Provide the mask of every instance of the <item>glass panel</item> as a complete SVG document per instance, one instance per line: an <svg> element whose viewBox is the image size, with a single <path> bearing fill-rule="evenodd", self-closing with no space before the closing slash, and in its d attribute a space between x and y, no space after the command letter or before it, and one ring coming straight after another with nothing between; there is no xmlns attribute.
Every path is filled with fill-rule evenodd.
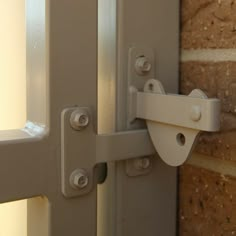
<svg viewBox="0 0 236 236"><path fill-rule="evenodd" d="M12 202L8 203L0 204L0 236L26 236L27 234L27 203L26 199L21 201Z"/></svg>
<svg viewBox="0 0 236 236"><path fill-rule="evenodd" d="M0 53L0 117L0 130L23 128L26 120L26 38L25 15L25 0L0 0Z"/></svg>
<svg viewBox="0 0 236 236"><path fill-rule="evenodd" d="M49 213L48 215L49 203L47 197L34 197L36 198L25 199L25 200L9 202L9 203L0 204L0 236L48 236L48 221Z"/></svg>
<svg viewBox="0 0 236 236"><path fill-rule="evenodd" d="M26 121L26 38L25 15L25 0L0 0L0 58L0 130L14 129L18 129L23 127ZM1 204L0 205L0 236L27 236L27 200Z"/></svg>
<svg viewBox="0 0 236 236"><path fill-rule="evenodd" d="M7 0L0 0L0 94L0 130L5 130L20 129L24 127L27 119L34 122L45 123L46 104L45 48L45 1ZM47 201L40 197L32 199L0 204L0 236L17 236L38 235L42 236L47 234ZM4 140L4 135L11 137L11 132L15 135L14 131L2 131L1 136ZM38 219L42 216L44 216L43 220ZM28 100L26 103L26 96Z"/></svg>

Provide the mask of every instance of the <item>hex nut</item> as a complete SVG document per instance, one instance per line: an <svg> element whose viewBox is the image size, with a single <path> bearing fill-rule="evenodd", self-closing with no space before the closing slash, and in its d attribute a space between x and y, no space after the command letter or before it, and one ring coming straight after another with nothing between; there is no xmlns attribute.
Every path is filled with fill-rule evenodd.
<svg viewBox="0 0 236 236"><path fill-rule="evenodd" d="M78 189L82 189L86 187L89 183L89 177L86 171L82 169L78 169L76 170L71 174L70 179L70 183L73 188Z"/></svg>
<svg viewBox="0 0 236 236"><path fill-rule="evenodd" d="M145 56L141 56L137 58L135 64L135 69L137 73L137 74L142 75L148 74L151 70L152 69L152 65L150 61Z"/></svg>
<svg viewBox="0 0 236 236"><path fill-rule="evenodd" d="M70 120L71 127L76 130L81 130L88 126L89 122L89 116L88 112L84 109L79 109L75 110L71 115Z"/></svg>

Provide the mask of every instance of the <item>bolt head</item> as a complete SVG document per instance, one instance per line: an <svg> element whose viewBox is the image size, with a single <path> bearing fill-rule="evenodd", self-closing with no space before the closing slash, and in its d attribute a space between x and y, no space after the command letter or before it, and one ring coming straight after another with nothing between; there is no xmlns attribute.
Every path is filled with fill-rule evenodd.
<svg viewBox="0 0 236 236"><path fill-rule="evenodd" d="M141 158L136 160L135 162L135 166L137 170L144 170L148 169L151 165L151 163L150 158L146 157L145 158Z"/></svg>
<svg viewBox="0 0 236 236"><path fill-rule="evenodd" d="M86 187L89 183L89 179L88 175L86 171L82 169L79 169L75 171L71 174L70 180L71 186L76 189L82 189Z"/></svg>
<svg viewBox="0 0 236 236"><path fill-rule="evenodd" d="M87 111L83 109L79 109L75 110L71 115L70 122L72 128L76 130L80 130L88 126L89 122L89 116Z"/></svg>
<svg viewBox="0 0 236 236"><path fill-rule="evenodd" d="M135 68L136 72L140 75L144 75L149 73L151 71L152 67L152 65L150 61L146 57L142 56L143 57L138 57L136 60L135 64Z"/></svg>

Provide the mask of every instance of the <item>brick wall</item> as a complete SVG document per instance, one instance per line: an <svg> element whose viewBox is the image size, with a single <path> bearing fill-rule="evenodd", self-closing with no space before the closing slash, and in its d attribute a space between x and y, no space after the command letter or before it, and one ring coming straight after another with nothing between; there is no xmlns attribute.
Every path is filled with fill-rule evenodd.
<svg viewBox="0 0 236 236"><path fill-rule="evenodd" d="M214 134L202 134L194 153L185 165L180 168L179 175L179 236L221 236L236 235L236 0L182 0L181 39L181 45L182 49L181 58L181 92L188 95L192 89L199 88L206 92L209 97L216 97L220 98L222 103L221 114L221 132Z"/></svg>

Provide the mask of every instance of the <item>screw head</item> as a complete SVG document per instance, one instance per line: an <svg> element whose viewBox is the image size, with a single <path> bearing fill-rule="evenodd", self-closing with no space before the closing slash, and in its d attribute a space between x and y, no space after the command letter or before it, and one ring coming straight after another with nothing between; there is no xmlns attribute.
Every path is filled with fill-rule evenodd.
<svg viewBox="0 0 236 236"><path fill-rule="evenodd" d="M136 60L135 64L135 68L136 72L140 75L144 75L149 73L150 72L152 68L152 66L151 62L148 60L149 59L143 56L140 57L139 56Z"/></svg>
<svg viewBox="0 0 236 236"><path fill-rule="evenodd" d="M89 183L89 179L88 175L86 171L82 169L79 169L75 171L71 174L70 180L71 186L76 189L82 189L86 187Z"/></svg>
<svg viewBox="0 0 236 236"><path fill-rule="evenodd" d="M88 112L84 109L79 109L75 110L71 115L70 120L71 127L76 130L80 130L88 126L89 122L89 117Z"/></svg>
<svg viewBox="0 0 236 236"><path fill-rule="evenodd" d="M151 165L151 163L150 158L146 157L138 159L135 161L135 166L137 170L144 170L148 169Z"/></svg>

